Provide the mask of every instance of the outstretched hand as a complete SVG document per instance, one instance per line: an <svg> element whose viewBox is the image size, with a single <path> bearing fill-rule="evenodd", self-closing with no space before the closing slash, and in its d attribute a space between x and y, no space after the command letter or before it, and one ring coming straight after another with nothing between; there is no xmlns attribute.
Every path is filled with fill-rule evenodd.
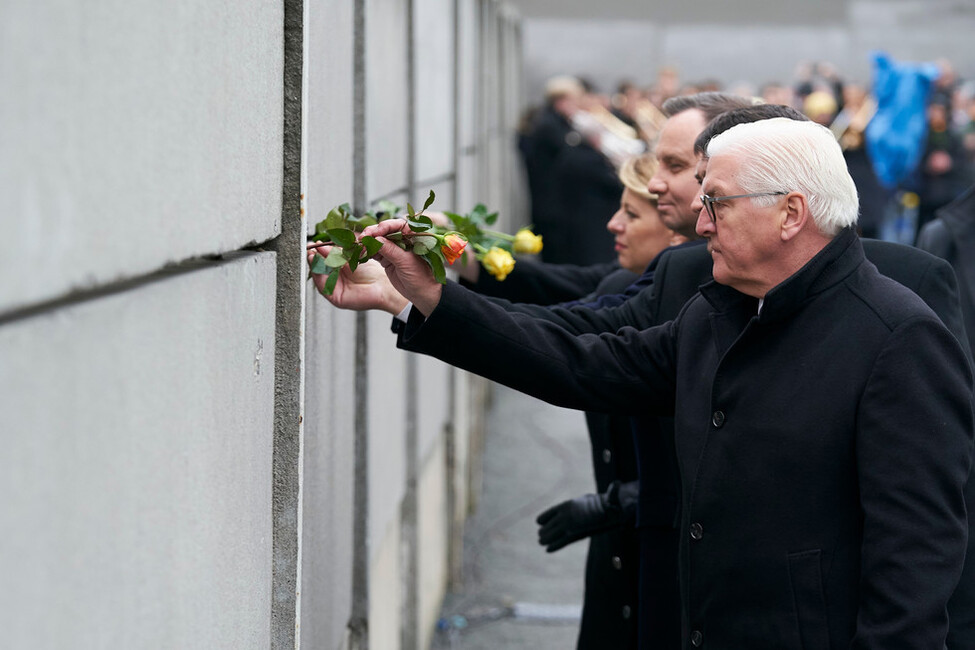
<svg viewBox="0 0 975 650"><path fill-rule="evenodd" d="M395 316L404 309L408 301L393 287L381 265L372 259L359 264L354 273L347 265L339 270L339 278L331 295L322 294L328 275L311 273L317 291L334 305L341 308L358 311L373 309L383 310ZM307 246L307 262L311 266L316 253L327 257L332 246L315 242Z"/></svg>
<svg viewBox="0 0 975 650"><path fill-rule="evenodd" d="M395 232L410 233L409 228L404 220L390 219L368 227L363 232L363 236L373 236L383 243L382 247L374 257L383 267L389 280L396 291L413 303L415 309L425 316L429 316L438 304L442 293L442 286L434 277L431 269L425 261L413 253L400 248L385 236Z"/></svg>

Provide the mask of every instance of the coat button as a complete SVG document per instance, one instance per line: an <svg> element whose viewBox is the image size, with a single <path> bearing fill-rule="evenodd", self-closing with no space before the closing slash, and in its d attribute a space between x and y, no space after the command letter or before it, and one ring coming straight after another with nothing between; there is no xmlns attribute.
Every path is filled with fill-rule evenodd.
<svg viewBox="0 0 975 650"><path fill-rule="evenodd" d="M703 643L703 635L699 630L695 630L691 632L690 639L691 645L694 647L700 647Z"/></svg>
<svg viewBox="0 0 975 650"><path fill-rule="evenodd" d="M604 449L602 453L602 456L604 463L608 464L610 463L612 458L612 454L610 449Z"/></svg>
<svg viewBox="0 0 975 650"><path fill-rule="evenodd" d="M715 428L721 428L725 422L726 418L723 411L718 410L713 413L712 418L712 423Z"/></svg>
<svg viewBox="0 0 975 650"><path fill-rule="evenodd" d="M703 536L703 526L698 523L691 524L689 529L691 538L694 540L700 540Z"/></svg>
<svg viewBox="0 0 975 650"><path fill-rule="evenodd" d="M622 617L625 619L629 619L631 615L631 609L628 605L624 605L622 609Z"/></svg>
<svg viewBox="0 0 975 650"><path fill-rule="evenodd" d="M620 557L615 555L612 559L612 565L615 569L620 570L621 570L622 566L622 562Z"/></svg>

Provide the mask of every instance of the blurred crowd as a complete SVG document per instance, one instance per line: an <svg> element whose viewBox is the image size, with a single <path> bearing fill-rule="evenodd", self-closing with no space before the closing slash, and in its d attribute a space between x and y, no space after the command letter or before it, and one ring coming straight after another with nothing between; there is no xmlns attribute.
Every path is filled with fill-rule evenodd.
<svg viewBox="0 0 975 650"><path fill-rule="evenodd" d="M934 219L938 210L960 196L975 180L975 80L961 80L948 59L936 61L937 75L926 98L927 124L920 161L907 177L892 188L879 180L865 142L865 130L878 109L870 84L846 79L835 65L825 62L802 62L789 82L771 81L758 87L743 83L727 84L711 79L685 84L674 66L660 69L653 84L643 87L628 81L619 82L613 93L603 91L593 80L570 76L553 77L546 83L543 101L525 112L519 132L519 145L529 182L533 228L545 238L544 258L546 262L589 264L613 260L612 236L604 226L617 208L622 187L616 173L625 159L651 149L665 118L660 108L669 97L718 90L795 108L833 131L842 147L862 201L859 228L864 236L915 244L922 228Z"/></svg>

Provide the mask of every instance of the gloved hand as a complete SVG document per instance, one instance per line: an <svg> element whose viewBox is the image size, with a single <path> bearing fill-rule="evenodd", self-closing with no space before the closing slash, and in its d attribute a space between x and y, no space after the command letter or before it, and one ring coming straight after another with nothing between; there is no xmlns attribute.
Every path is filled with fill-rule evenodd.
<svg viewBox="0 0 975 650"><path fill-rule="evenodd" d="M619 483L614 483L604 494L587 494L561 503L541 513L535 520L539 525L539 543L546 547L547 552L554 552L569 544L594 534L622 526L629 518L620 504Z"/></svg>

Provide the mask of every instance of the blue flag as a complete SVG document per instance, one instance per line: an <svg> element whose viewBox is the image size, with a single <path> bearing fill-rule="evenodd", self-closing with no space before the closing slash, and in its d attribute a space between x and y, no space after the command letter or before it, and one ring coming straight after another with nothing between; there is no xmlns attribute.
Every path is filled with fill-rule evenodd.
<svg viewBox="0 0 975 650"><path fill-rule="evenodd" d="M873 52L874 83L873 92L878 104L876 113L866 128L865 137L867 151L878 179L888 188L894 189L915 170L922 156L927 130L926 106L932 82L940 75L936 64L912 64L898 63L882 52Z"/></svg>

